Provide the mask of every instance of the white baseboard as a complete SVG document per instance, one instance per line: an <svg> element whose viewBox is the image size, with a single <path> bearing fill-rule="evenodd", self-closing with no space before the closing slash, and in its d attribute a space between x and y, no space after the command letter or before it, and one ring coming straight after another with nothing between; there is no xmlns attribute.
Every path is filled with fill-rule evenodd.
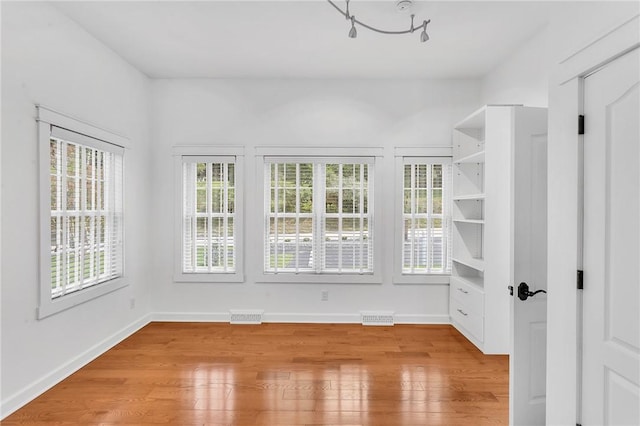
<svg viewBox="0 0 640 426"><path fill-rule="evenodd" d="M361 323L361 317L359 313L350 314L344 313L263 313L263 322L280 323Z"/></svg>
<svg viewBox="0 0 640 426"><path fill-rule="evenodd" d="M451 324L450 315L437 315L415 314L394 314L394 320L395 324L426 324L424 325L433 324Z"/></svg>
<svg viewBox="0 0 640 426"><path fill-rule="evenodd" d="M136 321L120 330L59 367L43 377L33 382L14 394L4 399L0 403L0 419L3 419L12 413L37 397L81 368L149 323L152 316L147 314Z"/></svg>
<svg viewBox="0 0 640 426"><path fill-rule="evenodd" d="M265 312L262 316L262 323L361 323L361 313L283 313ZM228 312L157 312L152 314L152 321L183 322L230 322L230 315ZM449 315L404 314L394 314L394 320L395 324L451 324Z"/></svg>
<svg viewBox="0 0 640 426"><path fill-rule="evenodd" d="M230 312L156 312L151 314L151 321L162 322L230 322Z"/></svg>
<svg viewBox="0 0 640 426"><path fill-rule="evenodd" d="M270 322L273 323L360 323L360 314L336 314L314 313L263 313L261 322L266 323ZM152 321L183 322L230 322L230 312L209 312L205 313L201 312L157 312L152 314Z"/></svg>

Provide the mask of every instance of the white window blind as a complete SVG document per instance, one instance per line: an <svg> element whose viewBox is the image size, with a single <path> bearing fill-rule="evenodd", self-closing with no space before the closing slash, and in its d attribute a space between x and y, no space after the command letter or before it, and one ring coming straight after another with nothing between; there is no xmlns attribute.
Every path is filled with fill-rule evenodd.
<svg viewBox="0 0 640 426"><path fill-rule="evenodd" d="M363 274L373 274L373 213L370 208L373 203L373 159L367 158L266 158L265 159L265 239L264 272Z"/></svg>
<svg viewBox="0 0 640 426"><path fill-rule="evenodd" d="M183 192L182 265L182 273L234 273L236 269L235 219L236 197L236 176L235 157L183 156L182 174Z"/></svg>
<svg viewBox="0 0 640 426"><path fill-rule="evenodd" d="M451 169L450 160L405 158L403 166L403 215L402 274L449 274L451 270L451 220L450 203Z"/></svg>
<svg viewBox="0 0 640 426"><path fill-rule="evenodd" d="M52 126L49 147L50 167L50 217L51 295L53 299L123 276L123 148L66 130Z"/></svg>

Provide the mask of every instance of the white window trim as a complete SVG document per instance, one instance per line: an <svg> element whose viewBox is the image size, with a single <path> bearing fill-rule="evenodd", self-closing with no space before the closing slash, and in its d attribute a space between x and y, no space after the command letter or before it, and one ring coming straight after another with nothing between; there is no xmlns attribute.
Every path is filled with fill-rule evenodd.
<svg viewBox="0 0 640 426"><path fill-rule="evenodd" d="M204 145L181 145L173 147L174 167L174 267L173 281L179 283L240 283L244 282L244 204L244 147ZM235 271L225 272L205 272L183 273L182 268L182 242L183 172L183 157L235 157L235 220Z"/></svg>
<svg viewBox="0 0 640 426"><path fill-rule="evenodd" d="M39 181L40 239L39 244L40 256L39 297L37 311L37 318L42 319L117 290L128 285L128 281L126 277L126 265L123 265L123 276L53 299L51 295L51 289L50 218L51 214L50 205L50 179L49 175L51 126L61 128L102 141L106 144L115 145L124 148L129 147L129 140L125 137L100 128L94 125L61 113L41 105L36 105L37 111L39 171ZM123 175L123 198L125 198L126 186ZM126 255L126 238L124 244L124 252ZM122 211L125 216L127 211Z"/></svg>
<svg viewBox="0 0 640 426"><path fill-rule="evenodd" d="M403 216L402 207L404 204L404 195L402 189L404 178L404 165L405 159L415 157L415 159L426 164L433 163L440 163L444 160L451 163L452 151L452 147L398 147L394 149L395 161L395 168L394 191L395 196L394 211L394 254L393 283L403 285L407 284L414 285L448 285L450 282L450 274L409 274L403 273L402 262L403 238Z"/></svg>
<svg viewBox="0 0 640 426"><path fill-rule="evenodd" d="M377 147L360 147L356 148L332 147L263 147L256 147L256 188L265 188L264 174L265 157L284 157L289 158L293 161L311 157L344 158L355 157L372 159L374 166L374 181L373 204L370 208L374 213L375 220L373 228L374 244L373 262L374 266L373 273L362 274L354 273L343 274L333 273L315 273L303 272L271 273L263 271L263 258L259 259L260 268L256 278L256 283L287 283L310 284L316 283L329 284L382 284L382 227L377 224L383 223L382 194L382 167L380 163L385 149ZM261 223L255 223L256 229L261 229L261 237L264 242L265 229L264 212L254 218ZM266 249L262 246L261 257ZM261 196L265 196L262 189Z"/></svg>

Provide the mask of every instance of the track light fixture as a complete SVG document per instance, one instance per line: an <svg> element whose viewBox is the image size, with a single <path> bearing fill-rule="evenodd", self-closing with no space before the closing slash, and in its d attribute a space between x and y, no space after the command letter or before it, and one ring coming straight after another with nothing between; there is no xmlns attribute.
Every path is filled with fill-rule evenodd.
<svg viewBox="0 0 640 426"><path fill-rule="evenodd" d="M420 26L416 27L414 25L415 14L410 15L411 19L410 28L407 30L393 31L384 30L374 27L356 19L354 15L351 14L349 8L350 0L346 0L346 8L344 11L331 0L327 0L331 5L351 23L351 27L348 34L350 38L357 38L357 31L355 25L356 24L375 32L394 35L414 33L417 30L422 30L420 37L420 42L425 42L429 40L429 36L426 31L430 20L424 20ZM411 0L401 0L397 2L398 9L405 10L411 6Z"/></svg>

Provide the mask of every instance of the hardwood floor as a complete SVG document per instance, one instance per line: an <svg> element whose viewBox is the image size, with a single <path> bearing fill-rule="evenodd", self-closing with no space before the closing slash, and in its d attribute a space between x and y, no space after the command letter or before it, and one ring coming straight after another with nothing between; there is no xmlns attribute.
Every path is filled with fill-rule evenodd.
<svg viewBox="0 0 640 426"><path fill-rule="evenodd" d="M144 328L4 420L3 425L27 424L72 425L84 424L257 425L471 425L508 423L508 356L485 356L449 325L420 326L366 327L354 324L287 324L233 325L221 323L151 323Z"/></svg>

